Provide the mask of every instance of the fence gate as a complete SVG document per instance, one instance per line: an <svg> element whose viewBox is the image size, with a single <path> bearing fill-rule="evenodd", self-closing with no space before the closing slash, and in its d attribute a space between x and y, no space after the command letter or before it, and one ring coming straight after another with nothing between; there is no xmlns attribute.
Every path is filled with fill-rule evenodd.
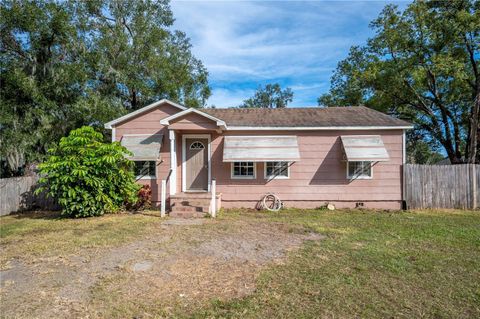
<svg viewBox="0 0 480 319"><path fill-rule="evenodd" d="M404 167L404 191L406 204L408 209L439 208L451 208L472 209L480 207L480 165L467 164L457 165L428 165L406 164Z"/></svg>

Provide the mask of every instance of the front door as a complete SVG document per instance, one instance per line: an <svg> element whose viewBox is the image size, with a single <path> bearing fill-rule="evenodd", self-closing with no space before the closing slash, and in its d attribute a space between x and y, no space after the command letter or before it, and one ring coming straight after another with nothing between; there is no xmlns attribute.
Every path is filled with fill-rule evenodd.
<svg viewBox="0 0 480 319"><path fill-rule="evenodd" d="M208 139L204 138L186 138L185 144L186 158L185 156L186 164L185 166L186 170L185 174L186 180L186 191L204 191L208 190Z"/></svg>

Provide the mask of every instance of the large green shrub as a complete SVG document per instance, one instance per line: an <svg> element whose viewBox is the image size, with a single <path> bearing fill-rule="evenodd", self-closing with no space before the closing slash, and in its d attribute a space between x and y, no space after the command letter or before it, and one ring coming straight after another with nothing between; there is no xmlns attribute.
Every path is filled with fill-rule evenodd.
<svg viewBox="0 0 480 319"><path fill-rule="evenodd" d="M109 143L104 143L102 135L90 127L84 127L71 131L68 137L63 137L58 145L48 151L48 159L38 167L42 176L40 180L40 187L38 191L46 190L49 195L55 197L62 208L62 214L72 217L82 217L97 216L111 212L116 212L122 208L125 203L135 203L137 199L137 192L139 187L135 182L133 171L133 163L124 156L130 153L117 142Z"/></svg>

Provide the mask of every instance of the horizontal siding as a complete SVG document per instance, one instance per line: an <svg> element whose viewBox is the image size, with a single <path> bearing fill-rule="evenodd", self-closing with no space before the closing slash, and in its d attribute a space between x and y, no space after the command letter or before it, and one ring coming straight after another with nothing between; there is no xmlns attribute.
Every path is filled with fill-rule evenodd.
<svg viewBox="0 0 480 319"><path fill-rule="evenodd" d="M156 169L156 173L157 179L141 179L137 181L139 184L148 185L152 188L152 202L156 203L160 202L161 186L161 180L167 178L170 170L170 148L169 137L167 128L160 124L160 120L173 114L177 113L179 109L167 104L163 104L158 106L158 107L125 122L118 124L115 128L115 139L119 142L124 134L163 134L163 141L160 152L160 160L157 164ZM169 187L167 187L167 195L169 192Z"/></svg>
<svg viewBox="0 0 480 319"><path fill-rule="evenodd" d="M222 162L223 150L222 137L217 137L212 140L213 158L213 168L212 177L217 180L217 190L222 193L222 201L242 202L257 201L267 192L272 192L278 195L283 201L309 201L313 202L326 201L366 201L390 203L396 208L401 201L401 167L403 154L402 149L402 130L384 130L380 131L322 131L298 132L298 140L301 159L290 166L290 179L275 179L270 181L264 180L264 163L257 163L257 175L255 180L238 180L230 178L230 163ZM389 161L375 164L373 168L373 178L349 181L346 177L346 163L343 159L343 153L340 135L360 135L358 134L381 135L390 157ZM293 132L262 132L262 135L291 135ZM247 132L242 132L237 135L257 135ZM233 132L226 132L228 136Z"/></svg>
<svg viewBox="0 0 480 319"><path fill-rule="evenodd" d="M217 180L217 191L221 193L224 207L253 207L266 192L273 192L289 205L300 207L318 207L326 201L338 203L338 207L345 205L349 207L360 201L370 203L365 207L380 208L400 208L401 198L402 130L354 131L301 131L297 132L287 131L236 132L228 131L223 134L247 136L297 135L301 160L292 164L290 168L290 179L264 180L264 163L257 163L257 178L253 180L238 180L230 178L231 164L223 162L223 137L211 130L217 127L215 123L195 114L190 114L171 123L170 128L183 131L176 134L177 160L177 191L181 192L182 178L181 166L182 154L182 133L211 134L212 168L211 176ZM343 159L342 145L340 139L340 135L381 135L390 158L387 162L378 163L373 167L373 179L348 181L346 177L346 164ZM167 129L160 125L160 120L177 112L176 108L165 105L116 126L116 137L118 141L125 134L165 134L161 151L161 161L157 168L158 180L140 180L139 183L151 185L153 193L152 198L154 202L160 201L161 180L168 175L170 167L170 148Z"/></svg>

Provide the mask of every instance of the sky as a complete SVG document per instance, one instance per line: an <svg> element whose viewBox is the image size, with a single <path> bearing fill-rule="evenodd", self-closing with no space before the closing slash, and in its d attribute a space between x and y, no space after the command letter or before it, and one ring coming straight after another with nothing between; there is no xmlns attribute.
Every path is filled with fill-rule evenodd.
<svg viewBox="0 0 480 319"><path fill-rule="evenodd" d="M243 100L252 96L259 85L278 83L283 87L290 87L294 93L294 98L289 107L316 106L318 97L329 90L331 76L338 62L347 57L350 47L354 45L364 45L373 32L368 26L370 22L377 17L387 3L396 3L402 8L409 4L404 1L313 1L309 2L291 1L177 1L171 3L175 19L174 28L185 32L191 40L193 54L203 62L209 73L209 82L213 92L206 105L219 107L232 107L240 105Z"/></svg>

